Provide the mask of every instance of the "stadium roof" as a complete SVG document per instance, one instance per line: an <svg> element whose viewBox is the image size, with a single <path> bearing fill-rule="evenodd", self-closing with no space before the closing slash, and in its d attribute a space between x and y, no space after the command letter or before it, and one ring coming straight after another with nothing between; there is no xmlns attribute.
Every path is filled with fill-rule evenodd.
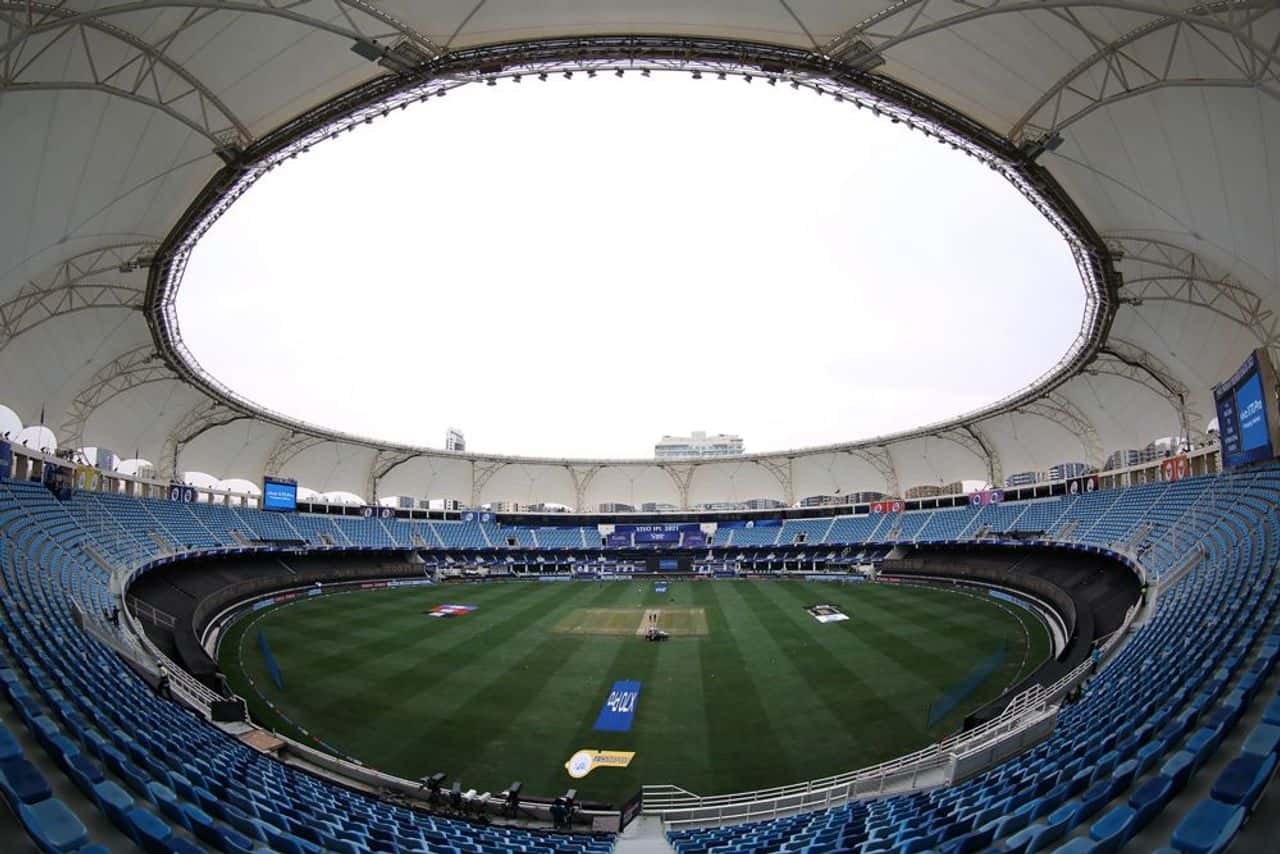
<svg viewBox="0 0 1280 854"><path fill-rule="evenodd" d="M43 410L62 447L103 446L155 460L165 474L191 470L255 480L265 471L292 476L313 489L484 501L552 501L585 508L604 501L695 503L869 490L897 493L914 484L983 479L1078 459L1099 465L1110 451L1177 434L1202 435L1213 415L1210 389L1259 345L1279 355L1275 311L1280 297L1280 178L1280 8L1273 2L994 2L976 5L927 0L843 2L561 3L338 0L290 5L250 0L142 0L138 2L0 3L0 187L0 400L32 424ZM1091 302L1077 347L1034 388L957 421L853 444L696 464L477 456L387 445L302 424L262 410L212 381L186 355L169 310L183 260L182 243L257 170L321 138L343 121L375 117L378 104L525 68L615 68L619 57L631 67L710 68L777 76L875 105L947 140L977 146L1014 180L1025 181L1072 229ZM1034 282L1028 282L1028 319L1034 323Z"/></svg>

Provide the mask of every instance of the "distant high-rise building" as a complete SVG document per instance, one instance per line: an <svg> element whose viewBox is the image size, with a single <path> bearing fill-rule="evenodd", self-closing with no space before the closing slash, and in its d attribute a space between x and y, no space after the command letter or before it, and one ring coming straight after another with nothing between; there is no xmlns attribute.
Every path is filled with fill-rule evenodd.
<svg viewBox="0 0 1280 854"><path fill-rule="evenodd" d="M640 511L645 513L662 512L673 512L679 509L677 505L661 502L645 502L640 505Z"/></svg>
<svg viewBox="0 0 1280 854"><path fill-rule="evenodd" d="M99 469L105 471L114 471L119 460L117 456L112 450L100 447L96 449L95 459L92 463Z"/></svg>
<svg viewBox="0 0 1280 854"><path fill-rule="evenodd" d="M758 498L742 502L747 510L763 510L784 508L788 505L781 500L766 498Z"/></svg>
<svg viewBox="0 0 1280 854"><path fill-rule="evenodd" d="M445 451L465 452L466 448L464 433L456 428L450 427L446 432Z"/></svg>
<svg viewBox="0 0 1280 854"><path fill-rule="evenodd" d="M906 490L903 498L910 499L926 498L962 494L964 489L962 480L949 483L936 485L928 484L917 485Z"/></svg>
<svg viewBox="0 0 1280 854"><path fill-rule="evenodd" d="M1009 475L1005 479L1005 487L1018 487L1034 485L1043 479L1043 473L1036 471L1026 471Z"/></svg>
<svg viewBox="0 0 1280 854"><path fill-rule="evenodd" d="M744 444L742 438L736 435L728 434L709 435L704 431L694 431L688 436L664 436L655 446L654 453L655 459L694 459L736 456L744 454Z"/></svg>
<svg viewBox="0 0 1280 854"><path fill-rule="evenodd" d="M1090 467L1086 464L1082 462L1064 462L1050 468L1048 472L1048 480L1053 481L1065 480L1071 478L1082 476L1090 472Z"/></svg>
<svg viewBox="0 0 1280 854"><path fill-rule="evenodd" d="M1108 470L1137 465L1143 462L1143 452L1135 449L1121 449L1113 452L1108 458L1104 466L1104 470Z"/></svg>
<svg viewBox="0 0 1280 854"><path fill-rule="evenodd" d="M605 502L598 505L598 512L603 513L615 513L634 512L634 508L632 505L616 502Z"/></svg>

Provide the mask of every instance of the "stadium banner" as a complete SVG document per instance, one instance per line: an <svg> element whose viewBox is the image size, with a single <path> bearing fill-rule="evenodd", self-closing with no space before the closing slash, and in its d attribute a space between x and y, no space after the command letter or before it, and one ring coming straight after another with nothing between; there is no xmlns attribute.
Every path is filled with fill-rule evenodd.
<svg viewBox="0 0 1280 854"><path fill-rule="evenodd" d="M1100 487L1100 481L1097 475L1085 475L1085 476L1068 479L1066 482L1066 490L1068 495L1078 495L1098 491Z"/></svg>
<svg viewBox="0 0 1280 854"><path fill-rule="evenodd" d="M634 535L634 541L637 545L644 544L678 544L682 534L678 531L669 531L661 530L659 531L637 531Z"/></svg>
<svg viewBox="0 0 1280 854"><path fill-rule="evenodd" d="M689 548L701 548L707 546L707 541L705 533L700 530L685 533L682 542L682 546Z"/></svg>
<svg viewBox="0 0 1280 854"><path fill-rule="evenodd" d="M903 512L905 505L903 501L899 500L884 500L870 503L870 513L876 514L883 513L898 513Z"/></svg>
<svg viewBox="0 0 1280 854"><path fill-rule="evenodd" d="M75 487L80 490L85 491L98 491L100 484L100 474L99 470L91 466L77 466L75 470Z"/></svg>
<svg viewBox="0 0 1280 854"><path fill-rule="evenodd" d="M671 533L678 534L696 530L700 530L700 523L666 523L664 524L619 524L614 526L615 533L632 534L665 533Z"/></svg>
<svg viewBox="0 0 1280 854"><path fill-rule="evenodd" d="M600 767L610 767L623 768L628 767L636 752L607 750L583 749L574 753L564 765L570 777L577 779L585 778L593 769Z"/></svg>
<svg viewBox="0 0 1280 854"><path fill-rule="evenodd" d="M1184 454L1163 459L1160 466L1162 477L1165 481L1173 482L1191 476L1190 459Z"/></svg>
<svg viewBox="0 0 1280 854"><path fill-rule="evenodd" d="M593 728L598 731L621 732L630 732L642 683L638 681L621 680L615 682L601 709Z"/></svg>
<svg viewBox="0 0 1280 854"><path fill-rule="evenodd" d="M983 491L977 491L970 494L969 502L971 506L978 507L986 506L997 503L1003 502L1005 493L1001 490L985 490Z"/></svg>
<svg viewBox="0 0 1280 854"><path fill-rule="evenodd" d="M193 487L178 483L171 483L168 492L168 500L177 503L194 503L196 500L196 492Z"/></svg>
<svg viewBox="0 0 1280 854"><path fill-rule="evenodd" d="M615 532L607 535L606 542L606 547L611 548L626 548L632 545L631 535L628 533L619 533Z"/></svg>
<svg viewBox="0 0 1280 854"><path fill-rule="evenodd" d="M6 441L0 441L0 477L9 478L12 473L13 457L11 444Z"/></svg>

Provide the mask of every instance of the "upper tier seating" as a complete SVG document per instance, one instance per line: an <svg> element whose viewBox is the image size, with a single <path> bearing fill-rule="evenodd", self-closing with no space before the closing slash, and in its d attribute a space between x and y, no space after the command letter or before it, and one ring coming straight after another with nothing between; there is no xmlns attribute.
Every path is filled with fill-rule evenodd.
<svg viewBox="0 0 1280 854"><path fill-rule="evenodd" d="M162 700L112 653L75 625L71 603L80 603L92 620L111 606L110 574L84 547L126 561L171 547L175 539L162 535L156 517L186 520L173 509L179 507L206 526L217 541L231 543L230 530L244 531L256 511L82 495L63 505L40 485L0 479L0 641L0 686L16 715L67 774L120 830L149 850L195 851L190 835L217 849L236 852L263 849L298 852L449 851L608 852L613 844L609 835L571 835L480 825L419 813L328 783L277 762L239 742L178 704ZM76 815L50 794L47 785L0 730L0 786L22 823L45 850L85 850L89 835ZM316 517L308 532L364 543L390 539L377 519L335 521Z"/></svg>

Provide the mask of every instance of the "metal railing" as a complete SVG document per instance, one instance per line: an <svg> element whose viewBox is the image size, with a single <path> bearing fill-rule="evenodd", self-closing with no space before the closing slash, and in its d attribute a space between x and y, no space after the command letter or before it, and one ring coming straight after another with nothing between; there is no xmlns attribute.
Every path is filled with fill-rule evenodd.
<svg viewBox="0 0 1280 854"><path fill-rule="evenodd" d="M733 794L700 796L673 785L647 785L643 787L643 812L659 816L672 828L720 825L767 819L836 806L852 801L947 785L990 765L990 761L965 762L985 754L1001 760L1047 736L1055 726L1058 707L1052 704L1053 691L1035 685L1013 699L1000 716L987 723L914 752L867 768L795 784Z"/></svg>

